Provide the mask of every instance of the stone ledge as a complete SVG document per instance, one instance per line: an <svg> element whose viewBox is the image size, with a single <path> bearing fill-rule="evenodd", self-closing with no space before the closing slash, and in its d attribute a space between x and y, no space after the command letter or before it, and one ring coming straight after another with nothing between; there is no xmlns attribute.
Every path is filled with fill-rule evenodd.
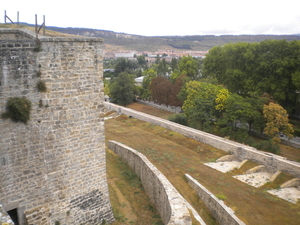
<svg viewBox="0 0 300 225"><path fill-rule="evenodd" d="M236 217L233 210L227 206L207 189L197 181L189 175L185 174L186 179L187 178L188 182L192 188L196 191L200 199L204 201L205 204L216 218L219 222L220 224L229 225L246 225L246 224Z"/></svg>

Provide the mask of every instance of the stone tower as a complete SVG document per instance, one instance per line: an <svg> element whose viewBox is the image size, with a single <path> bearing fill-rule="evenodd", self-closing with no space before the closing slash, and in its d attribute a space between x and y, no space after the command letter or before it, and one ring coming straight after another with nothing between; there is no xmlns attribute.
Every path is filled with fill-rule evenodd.
<svg viewBox="0 0 300 225"><path fill-rule="evenodd" d="M32 104L30 119L27 124L20 122L14 122L10 119L0 119L0 203L9 214L20 224L100 224L104 220L109 223L114 220L111 208L106 177L105 146L104 137L103 102L104 98L103 89L103 66L102 39L78 37L63 37L59 38L43 37L36 38L34 33L26 30L1 28L0 33L0 113L6 112L6 101L12 97L26 97ZM46 84L47 90L43 92L36 87L39 82Z"/></svg>

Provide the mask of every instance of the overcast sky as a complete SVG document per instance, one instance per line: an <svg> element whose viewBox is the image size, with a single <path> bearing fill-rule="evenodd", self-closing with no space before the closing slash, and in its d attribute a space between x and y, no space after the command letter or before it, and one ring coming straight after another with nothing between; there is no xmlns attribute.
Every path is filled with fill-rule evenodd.
<svg viewBox="0 0 300 225"><path fill-rule="evenodd" d="M4 23L4 10L6 10L7 14L13 21L17 21L17 11L19 11L21 22L35 23L35 14L38 14L38 23L41 24L43 19L44 14L46 18L46 25L50 26L69 27L77 27L90 28L148 36L181 35L201 35L250 34L300 34L300 0L250 0L184 0L180 1L172 0L87 0L80 1L70 0L51 0L47 1L35 0L1 0L0 9L0 23Z"/></svg>

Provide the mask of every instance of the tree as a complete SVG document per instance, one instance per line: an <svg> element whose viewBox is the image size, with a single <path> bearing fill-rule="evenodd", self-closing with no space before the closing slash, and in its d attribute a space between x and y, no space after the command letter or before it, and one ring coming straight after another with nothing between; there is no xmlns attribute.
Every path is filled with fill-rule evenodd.
<svg viewBox="0 0 300 225"><path fill-rule="evenodd" d="M263 111L264 116L266 120L266 127L264 131L267 135L270 135L275 142L278 143L280 142L280 133L282 133L290 138L294 137L293 136L292 134L294 131L292 126L289 122L287 111L281 106L277 104L271 102L269 105L265 105Z"/></svg>
<svg viewBox="0 0 300 225"><path fill-rule="evenodd" d="M190 55L186 56L183 56L179 61L178 68L181 74L185 74L186 75L192 79L196 79L199 73L199 69L197 65L197 61L191 56Z"/></svg>
<svg viewBox="0 0 300 225"><path fill-rule="evenodd" d="M234 136L234 139L240 139L240 140L248 136L246 132L249 118L250 118L254 115L256 111L253 109L252 105L248 102L241 96L234 93L227 96L222 105L222 116L217 120L216 124L219 128L221 132L223 135L227 135ZM221 96L223 95L222 93Z"/></svg>
<svg viewBox="0 0 300 225"><path fill-rule="evenodd" d="M133 76L126 73L127 72L121 72L114 82L110 87L110 94L113 100L112 101L117 104L122 105L126 105L131 103L134 101L136 89L135 82Z"/></svg>
<svg viewBox="0 0 300 225"><path fill-rule="evenodd" d="M178 68L178 59L176 58L172 58L171 63L171 68L172 72L175 72Z"/></svg>
<svg viewBox="0 0 300 225"><path fill-rule="evenodd" d="M183 102L178 96L179 93L187 81L189 80L187 76L186 75L182 75L176 78L174 85L172 82L171 98L170 101L170 105L175 106L182 106Z"/></svg>
<svg viewBox="0 0 300 225"><path fill-rule="evenodd" d="M151 99L151 95L150 86L152 79L157 76L157 73L152 69L150 69L143 72L144 79L143 77L142 88L143 88L141 94L142 99L146 100L150 100Z"/></svg>
<svg viewBox="0 0 300 225"><path fill-rule="evenodd" d="M156 76L158 77L153 78L150 85L151 94L153 101L154 101L159 104L171 105L170 104L172 89L172 84L170 80L169 81L166 77L160 76Z"/></svg>
<svg viewBox="0 0 300 225"><path fill-rule="evenodd" d="M124 72L131 73L138 68L138 66L137 62L130 60L127 59L122 57L123 58L118 58L116 61L115 68L114 72L117 74Z"/></svg>
<svg viewBox="0 0 300 225"><path fill-rule="evenodd" d="M160 76L167 76L169 71L168 66L168 65L165 59L164 58L160 61L159 62L159 63L157 67L157 74Z"/></svg>
<svg viewBox="0 0 300 225"><path fill-rule="evenodd" d="M198 126L202 129L206 129L210 128L212 121L216 119L217 113L215 108L216 104L215 101L216 97L219 92L223 87L210 84L206 83L202 83L197 81L191 81L187 83L180 93L181 99L185 99L182 107L188 120L190 125L194 127Z"/></svg>
<svg viewBox="0 0 300 225"><path fill-rule="evenodd" d="M294 110L297 105L297 101L300 79L300 41L272 40L266 40L259 43L245 43L227 44L221 47L216 47L212 48L204 60L204 68L203 73L204 77L212 77L217 78L218 82L226 86L230 92L238 94L248 98L253 93L260 97L264 92L269 94L290 113Z"/></svg>
<svg viewBox="0 0 300 225"><path fill-rule="evenodd" d="M138 56L136 57L139 65L143 67L144 65L145 67L146 63L145 56L143 55Z"/></svg>

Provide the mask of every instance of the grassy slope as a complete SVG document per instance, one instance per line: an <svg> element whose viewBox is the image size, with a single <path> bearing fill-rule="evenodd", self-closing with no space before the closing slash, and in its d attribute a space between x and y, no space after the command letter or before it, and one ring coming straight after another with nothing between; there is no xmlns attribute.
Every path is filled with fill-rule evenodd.
<svg viewBox="0 0 300 225"><path fill-rule="evenodd" d="M291 225L300 223L300 203L295 205L287 202L267 193L265 188L272 188L277 187L291 177L284 174L277 179L274 184L269 184L257 189L232 178L232 175L244 172L248 168L252 167L256 164L251 162L245 164L242 168L231 173L224 174L208 167L202 164L205 162L213 161L226 153L162 128L134 119L130 119L124 115L117 118L106 121L106 139L119 141L145 154L150 161L166 176L177 189L195 208L205 220L207 224L216 224L216 222L211 216L202 202L198 200L195 194L187 184L183 174L187 173L191 175L216 195L225 197L224 203L235 211L237 216L247 224L250 225L287 224ZM164 118L164 111L154 110Z"/></svg>

